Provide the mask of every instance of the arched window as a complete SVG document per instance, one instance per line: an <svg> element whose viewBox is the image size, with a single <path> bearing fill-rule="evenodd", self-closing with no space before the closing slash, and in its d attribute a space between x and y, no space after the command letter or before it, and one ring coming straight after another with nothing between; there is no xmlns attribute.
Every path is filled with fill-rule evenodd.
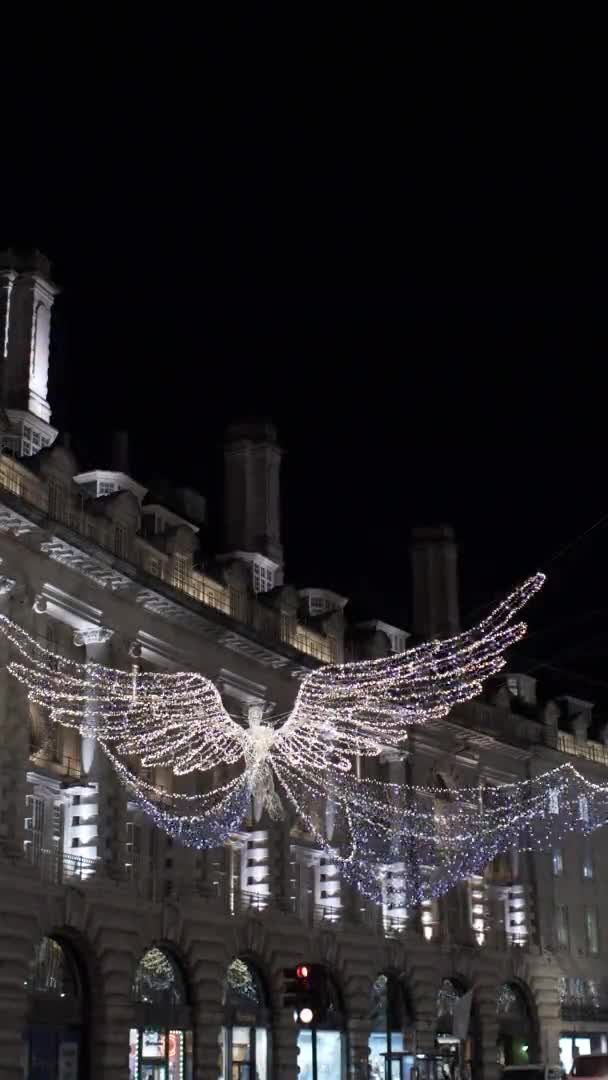
<svg viewBox="0 0 608 1080"><path fill-rule="evenodd" d="M68 944L53 937L43 937L36 946L30 964L26 985L29 997L28 1022L25 1034L25 1077L43 1075L52 1080L67 1074L71 1068L73 1076L83 1075L86 1069L85 1056L88 1043L86 1028L86 998L84 983L75 954Z"/></svg>
<svg viewBox="0 0 608 1080"><path fill-rule="evenodd" d="M192 1073L192 1020L185 980L177 960L168 950L152 947L145 952L138 963L133 984L133 995L136 1005L136 1026L130 1032L129 1067L130 1080L178 1080L190 1080Z"/></svg>
<svg viewBox="0 0 608 1080"><path fill-rule="evenodd" d="M403 980L393 973L379 975L372 986L370 1001L369 1069L371 1080L384 1080L386 1075L407 1077L413 1063L413 1056L405 1054L405 1029L413 1026L413 1019L406 994ZM386 1065L387 1059L393 1063L389 1072Z"/></svg>
<svg viewBox="0 0 608 1080"><path fill-rule="evenodd" d="M325 1077L343 1078L346 1063L345 1046L345 1017L341 995L337 984L330 972L319 966L315 966L317 985L322 984L319 995L323 1003L323 1007L312 1028L301 1025L298 1032L298 1056L299 1080L320 1080Z"/></svg>
<svg viewBox="0 0 608 1080"><path fill-rule="evenodd" d="M136 1000L145 1003L162 1006L179 1006L187 1004L187 1000L184 983L180 969L172 956L162 950L155 947L148 950L141 959L137 968L134 983L134 995Z"/></svg>
<svg viewBox="0 0 608 1080"><path fill-rule="evenodd" d="M476 1055L478 1048L475 1037L476 1029L472 991L455 979L443 978L440 984L437 996L437 1018L436 1039L439 1049L444 1056L468 1065L474 1077L477 1071L477 1062Z"/></svg>
<svg viewBox="0 0 608 1080"><path fill-rule="evenodd" d="M269 1075L270 1015L266 990L259 971L250 960L236 957L230 964L225 973L223 998L224 1010L224 1024L221 1035L221 1054L222 1060L221 1075L224 1080L268 1080Z"/></svg>
<svg viewBox="0 0 608 1080"><path fill-rule="evenodd" d="M498 1027L497 1054L498 1063L503 1066L524 1065L536 1060L536 1043L535 1028L525 995L517 985L512 983L504 983L498 988L496 1004Z"/></svg>

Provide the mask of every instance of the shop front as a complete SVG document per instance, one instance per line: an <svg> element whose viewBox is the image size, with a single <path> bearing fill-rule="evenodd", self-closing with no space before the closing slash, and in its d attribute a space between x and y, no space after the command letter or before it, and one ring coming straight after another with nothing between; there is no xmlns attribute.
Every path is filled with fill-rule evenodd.
<svg viewBox="0 0 608 1080"><path fill-rule="evenodd" d="M192 1080L193 1046L192 1016L185 981L176 958L168 951L154 947L143 955L137 967L133 988L136 1016L136 1026L130 1030L129 1049L129 1080Z"/></svg>
<svg viewBox="0 0 608 1080"><path fill-rule="evenodd" d="M31 964L27 982L28 994L28 1022L24 1036L24 1080L83 1080L87 1073L87 1005L86 984L75 954L68 942L45 936L37 945Z"/></svg>
<svg viewBox="0 0 608 1080"><path fill-rule="evenodd" d="M499 987L497 995L497 1020L498 1024L497 1061L502 1067L539 1063L540 1053L537 1026L526 997L518 985L514 983L504 983Z"/></svg>
<svg viewBox="0 0 608 1080"><path fill-rule="evenodd" d="M370 1004L369 1073L370 1080L410 1080L410 1075L414 1060L412 1051L413 1031L413 1017L408 1001L403 980L393 973L379 975L372 987Z"/></svg>
<svg viewBox="0 0 608 1080"><path fill-rule="evenodd" d="M569 1073L576 1058L583 1054L608 1052L608 977L595 978L576 976L565 976L560 979L560 1000L562 1023L562 1030L560 1040L560 1061L565 1071Z"/></svg>
<svg viewBox="0 0 608 1080"><path fill-rule="evenodd" d="M255 964L247 959L237 958L232 961L227 970L224 982L224 1022L220 1036L220 1067L219 1074L222 1080L270 1080L271 1027L269 1001L264 982Z"/></svg>
<svg viewBox="0 0 608 1080"><path fill-rule="evenodd" d="M345 1025L345 1017L341 996L336 983L328 971L324 970L322 974L323 985L320 989L320 1006L313 1026L299 1025L297 1039L298 1050L298 1080L345 1080L347 1064Z"/></svg>
<svg viewBox="0 0 608 1080"><path fill-rule="evenodd" d="M477 1072L476 1059L477 1041L475 1037L476 1018L473 1006L473 992L456 980L445 978L441 982L437 997L436 1053L438 1074L444 1076L453 1076L456 1070L464 1077L475 1077Z"/></svg>

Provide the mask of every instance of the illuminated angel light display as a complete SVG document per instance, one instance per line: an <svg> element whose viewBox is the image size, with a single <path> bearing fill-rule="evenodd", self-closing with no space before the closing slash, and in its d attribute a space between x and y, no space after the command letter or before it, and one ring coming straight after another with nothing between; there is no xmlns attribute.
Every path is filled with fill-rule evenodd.
<svg viewBox="0 0 608 1080"><path fill-rule="evenodd" d="M433 641L389 658L321 667L305 676L288 717L264 717L263 706L251 708L247 727L228 713L213 682L198 673L145 673L68 660L48 650L7 617L0 615L0 630L14 648L7 669L26 687L30 701L47 708L50 718L98 741L137 801L159 826L191 847L215 847L241 828L253 799L275 819L286 811L299 820L367 897L381 898L386 866L403 865L403 880L399 886L406 906L441 893L457 881L481 870L496 854L513 846L542 846L572 827L589 831L605 821L606 789L593 786L569 766L525 782L482 791L477 788L452 790L450 804L441 804L432 789L390 784L361 778L352 766L357 757L377 757L383 749L403 746L411 726L444 717L455 704L477 696L484 680L504 667L504 651L524 635L526 625L513 619L544 582L538 573L516 590L476 627L448 640ZM133 760L144 768L167 767L177 776L196 773L196 794L168 793L141 779ZM310 807L332 806L332 847Z"/></svg>

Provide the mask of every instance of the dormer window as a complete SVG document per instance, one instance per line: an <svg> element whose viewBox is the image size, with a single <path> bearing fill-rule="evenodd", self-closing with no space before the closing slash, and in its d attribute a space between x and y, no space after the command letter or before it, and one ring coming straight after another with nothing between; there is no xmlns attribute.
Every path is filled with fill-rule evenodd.
<svg viewBox="0 0 608 1080"><path fill-rule="evenodd" d="M262 564L255 560L252 565L253 583L253 588L256 593L265 592L271 590L274 586L274 576L275 572L272 566Z"/></svg>
<svg viewBox="0 0 608 1080"><path fill-rule="evenodd" d="M310 599L310 611L312 615L323 613L327 608L327 601L323 596L317 595L313 595Z"/></svg>
<svg viewBox="0 0 608 1080"><path fill-rule="evenodd" d="M389 635L389 637L392 653L399 654L405 652L407 636L405 633L394 632Z"/></svg>

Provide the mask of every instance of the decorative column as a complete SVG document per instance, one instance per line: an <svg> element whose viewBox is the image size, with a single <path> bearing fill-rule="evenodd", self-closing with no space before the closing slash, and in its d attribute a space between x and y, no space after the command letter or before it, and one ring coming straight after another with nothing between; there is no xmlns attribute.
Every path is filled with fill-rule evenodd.
<svg viewBox="0 0 608 1080"><path fill-rule="evenodd" d="M84 646L86 653L86 663L109 664L110 656L109 644L113 635L114 631L103 626L89 629L74 631L74 644L80 647ZM81 764L83 773L85 777L93 776L98 750L94 731L95 721L93 717L87 725L91 732L91 736L83 736L81 747Z"/></svg>
<svg viewBox="0 0 608 1080"><path fill-rule="evenodd" d="M367 1080L369 1072L369 1019L362 1015L351 1015L348 1020L347 1026L349 1045L349 1075L352 1080Z"/></svg>
<svg viewBox="0 0 608 1080"><path fill-rule="evenodd" d="M391 840L391 862L385 869L383 908L383 923L385 931L404 928L409 914L405 902L405 888L410 869L404 860L403 843L397 831ZM388 767L388 783L402 787L405 780L405 763L408 755L393 748L383 748L380 758L381 764Z"/></svg>
<svg viewBox="0 0 608 1080"><path fill-rule="evenodd" d="M69 789L71 801L66 810L65 829L65 850L81 860L82 875L87 876L96 868L87 860L102 860L117 873L124 869L126 802L126 796L112 766L97 744L95 736L95 718L92 714L88 726L90 733L82 736L81 751L82 783ZM110 664L110 643L114 631L102 626L74 632L74 644L86 647L86 663ZM90 711L94 714L94 703Z"/></svg>
<svg viewBox="0 0 608 1080"><path fill-rule="evenodd" d="M8 852L19 858L24 856L24 823L26 804L26 776L29 760L29 708L25 689L8 672L6 668L10 651L9 641L3 637L0 643L0 841ZM12 577L0 576L0 609L8 612L13 620L18 614L18 621L23 622L27 607L23 601L23 590ZM25 629L29 631L30 627L26 621Z"/></svg>
<svg viewBox="0 0 608 1080"><path fill-rule="evenodd" d="M297 1028L293 1018L293 1010L284 1009L279 1006L273 1011L273 1060L274 1064L273 1075L276 1080L294 1080L298 1074L298 1059Z"/></svg>
<svg viewBox="0 0 608 1080"><path fill-rule="evenodd" d="M95 953L99 958L99 983L92 987L89 1037L90 1041L91 1080L129 1080L129 1030L135 1026L135 1010L132 991L132 981L136 957L133 948L137 940L136 936L127 930L123 912L109 906L99 910L100 919L96 927L90 923L88 927Z"/></svg>
<svg viewBox="0 0 608 1080"><path fill-rule="evenodd" d="M10 894L15 878L14 865L2 863L0 858L0 955L2 959L0 966L0 1075L3 1080L23 1080L23 1034L26 1022L28 1002L28 993L26 985L29 973L29 963L33 960L36 928L33 919L23 913L32 904L28 896L19 896L16 891Z"/></svg>
<svg viewBox="0 0 608 1080"><path fill-rule="evenodd" d="M425 946L428 951L428 958L417 962L410 970L408 976L408 987L410 991L415 1015L415 1052L428 1054L435 1052L435 1047L437 1028L437 998L441 976L440 956L435 947L430 945Z"/></svg>
<svg viewBox="0 0 608 1080"><path fill-rule="evenodd" d="M193 1013L194 1033L194 1047L193 1080L217 1080L222 1074L220 1067L220 1038L224 1017L222 1005L224 968L223 953L221 948L209 947L209 942L198 941L191 949L189 955L192 977L192 986L194 997Z"/></svg>
<svg viewBox="0 0 608 1080"><path fill-rule="evenodd" d="M499 1071L497 1047L498 1034L496 974L490 965L479 972L475 981L473 1007L469 1029L472 1033L475 1041L473 1066L474 1072L478 1070L483 1080L497 1080Z"/></svg>

